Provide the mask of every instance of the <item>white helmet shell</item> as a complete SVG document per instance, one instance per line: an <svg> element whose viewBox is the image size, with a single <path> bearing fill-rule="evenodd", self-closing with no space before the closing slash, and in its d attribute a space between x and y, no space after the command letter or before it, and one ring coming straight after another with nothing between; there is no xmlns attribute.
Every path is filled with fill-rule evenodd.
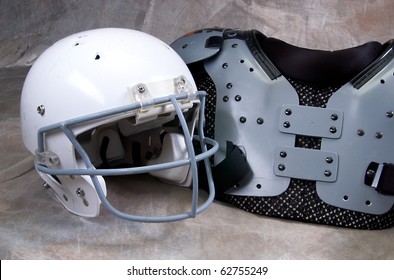
<svg viewBox="0 0 394 280"><path fill-rule="evenodd" d="M105 204L116 215L126 219L140 221L170 221L193 216L204 209L193 209L193 213L167 218L141 218L117 212L105 199L106 189L104 179L99 174L96 163L104 163L94 151L100 148L97 143L106 137L112 140L104 153L112 160L122 158L126 153L121 144L121 137L125 137L151 129L160 128L162 124L177 117L182 118L179 114L195 107L199 107L200 101L193 78L184 62L173 49L159 39L139 31L116 28L107 28L84 31L67 37L59 41L45 51L36 61L27 75L22 91L21 104L21 122L23 142L29 151L36 156L36 166L39 173L62 203L69 211L82 216L91 217L98 216L100 203L105 200ZM188 160L185 166L168 169L166 181L171 181L171 170L175 172L176 184L185 185L191 182L190 169L193 151L188 148L183 148L186 152L181 156L166 155L145 164L159 164L171 160ZM188 124L188 132L183 129L186 139L191 136L198 112ZM88 133L93 140L78 144L75 140L83 133ZM187 94L184 100L180 101L165 97L178 96L183 93ZM95 129L104 125L109 129ZM156 100L163 100L159 105ZM115 123L115 129L110 126ZM183 145L187 146L187 139ZM47 174L50 168L52 173Z"/></svg>

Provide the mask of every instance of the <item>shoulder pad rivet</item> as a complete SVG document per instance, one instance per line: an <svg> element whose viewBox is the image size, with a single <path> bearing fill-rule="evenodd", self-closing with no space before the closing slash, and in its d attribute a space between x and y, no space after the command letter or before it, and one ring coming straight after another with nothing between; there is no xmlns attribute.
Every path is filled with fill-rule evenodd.
<svg viewBox="0 0 394 280"><path fill-rule="evenodd" d="M279 163L278 168L280 171L284 171L285 169L285 165L284 164L280 164Z"/></svg>
<svg viewBox="0 0 394 280"><path fill-rule="evenodd" d="M366 174L367 176L371 178L372 177L374 177L375 173L375 171L371 169L367 171Z"/></svg>
<svg viewBox="0 0 394 280"><path fill-rule="evenodd" d="M289 121L285 121L283 124L283 125L285 128L289 128L291 126Z"/></svg>
<svg viewBox="0 0 394 280"><path fill-rule="evenodd" d="M337 128L335 126L331 126L333 127L330 127L330 132L332 133L336 133L337 132Z"/></svg>

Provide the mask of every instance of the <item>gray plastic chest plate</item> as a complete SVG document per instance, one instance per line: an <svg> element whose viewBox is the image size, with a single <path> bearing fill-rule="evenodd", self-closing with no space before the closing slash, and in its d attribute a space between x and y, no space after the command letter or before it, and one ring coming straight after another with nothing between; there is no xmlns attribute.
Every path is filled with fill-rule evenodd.
<svg viewBox="0 0 394 280"><path fill-rule="evenodd" d="M338 161L338 154L334 152L310 149L291 147L279 147L276 149L275 156L274 171L277 176L283 176L293 178L301 178L307 180L333 182L337 179Z"/></svg>
<svg viewBox="0 0 394 280"><path fill-rule="evenodd" d="M333 205L347 209L375 214L381 214L386 212L393 206L394 196L380 194L373 188L364 184L364 178L368 165L372 161L380 163L394 163L394 118L386 112L394 112L394 78L393 74L394 60L389 65L358 90L348 84L343 87L330 98L327 107L339 110L344 112L342 136L338 139L322 139L321 150L336 151L339 155L339 166L337 180L333 183L317 182L317 191L320 198L327 203Z"/></svg>
<svg viewBox="0 0 394 280"><path fill-rule="evenodd" d="M339 138L341 135L343 118L343 114L341 111L323 108L304 106L297 106L288 104L282 106L280 114L279 130L284 133L289 133L308 136L331 138Z"/></svg>
<svg viewBox="0 0 394 280"><path fill-rule="evenodd" d="M215 84L217 93L215 123L215 139L220 143L220 150L215 156L215 165L225 158L226 141L230 141L244 149L253 172L251 176L226 193L248 196L272 196L279 195L288 189L291 177L316 181L317 193L322 200L330 205L361 212L375 214L385 213L393 206L394 196L381 195L373 188L364 184L364 176L369 163L373 161L379 163L394 162L394 119L387 112L394 112L394 86L394 60L360 89L356 89L349 83L338 90L329 100L326 109L298 106L298 94L283 76L271 80L254 58L243 40L237 38L224 40L220 48L208 49L204 47L207 39L212 35L221 36L221 31L213 34L204 32L180 39L172 45L187 63L204 60L206 70ZM295 148L295 135L322 137L321 150L314 150ZM287 155L285 159L281 153L285 148ZM293 114L286 113L286 109L290 109ZM289 122L290 126L283 124Z"/></svg>
<svg viewBox="0 0 394 280"><path fill-rule="evenodd" d="M289 186L290 178L276 176L273 169L275 148L279 146L294 146L295 138L293 134L280 133L278 127L280 112L283 104L298 104L298 97L296 92L284 77L280 77L274 80L270 79L254 58L243 40L237 39L228 39L223 42L222 50L214 59L206 60L205 65L206 70L215 83L217 92L215 128L215 139L219 142L220 150L215 156L215 165L225 158L226 141L230 141L244 149L253 172L253 175L245 180L236 188L229 190L228 193L236 193L236 195L271 196L278 195L284 192Z"/></svg>

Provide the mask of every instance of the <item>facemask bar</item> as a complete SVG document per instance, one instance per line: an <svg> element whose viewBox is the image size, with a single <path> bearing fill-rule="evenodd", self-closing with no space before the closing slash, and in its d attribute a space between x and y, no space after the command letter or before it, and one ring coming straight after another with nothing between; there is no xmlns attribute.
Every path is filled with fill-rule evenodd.
<svg viewBox="0 0 394 280"><path fill-rule="evenodd" d="M86 122L143 108L145 104L139 103L135 103L106 111L77 118L47 126L39 129L37 134L38 140L38 148L36 155L38 160L36 167L39 172L45 173L51 175L89 175L100 199L104 206L114 215L127 220L139 222L170 222L194 217L208 208L213 201L215 196L215 190L210 167L209 158L218 151L219 146L216 141L203 136L203 120L205 104L205 92L198 91L191 94L184 93L153 99L153 104L158 105L171 102L174 107L185 135L186 146L188 153L188 158L172 162L162 163L154 165L127 168L109 169L96 169L91 162L89 157L76 138L70 127ZM128 175L145 173L157 170L168 169L181 166L190 164L193 179L192 188L192 206L189 212L167 216L158 217L140 216L131 215L120 211L112 206L103 192L97 176L109 176ZM51 152L44 151L44 134L59 129L65 134L81 157L87 169L56 169L48 168L53 162L57 163L56 155L51 156ZM199 117L200 116L197 127L198 135L192 138L200 142L202 153L196 156L194 151L190 132L178 101L191 99L196 97L200 99ZM201 206L197 207L198 193L198 173L197 162L203 160L207 174L209 190L209 196ZM207 144L212 146L208 151Z"/></svg>

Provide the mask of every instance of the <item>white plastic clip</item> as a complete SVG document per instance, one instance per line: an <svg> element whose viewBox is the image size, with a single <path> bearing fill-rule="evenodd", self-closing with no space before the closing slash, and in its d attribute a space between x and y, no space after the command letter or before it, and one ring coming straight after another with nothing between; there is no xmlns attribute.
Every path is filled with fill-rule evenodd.
<svg viewBox="0 0 394 280"><path fill-rule="evenodd" d="M193 98L196 93L193 87L189 81L188 82L187 78L182 75L176 78L175 79L175 84L176 90L178 94L185 93L187 94L189 98Z"/></svg>
<svg viewBox="0 0 394 280"><path fill-rule="evenodd" d="M153 100L152 96L151 96L147 86L145 84L141 83L136 85L133 87L132 93L134 100L140 104L141 106L141 111L146 111L153 107Z"/></svg>
<svg viewBox="0 0 394 280"><path fill-rule="evenodd" d="M38 164L43 165L47 167L52 167L56 166L60 164L60 160L58 156L54 153L49 151L45 151L41 152L36 151L35 156L36 161Z"/></svg>

